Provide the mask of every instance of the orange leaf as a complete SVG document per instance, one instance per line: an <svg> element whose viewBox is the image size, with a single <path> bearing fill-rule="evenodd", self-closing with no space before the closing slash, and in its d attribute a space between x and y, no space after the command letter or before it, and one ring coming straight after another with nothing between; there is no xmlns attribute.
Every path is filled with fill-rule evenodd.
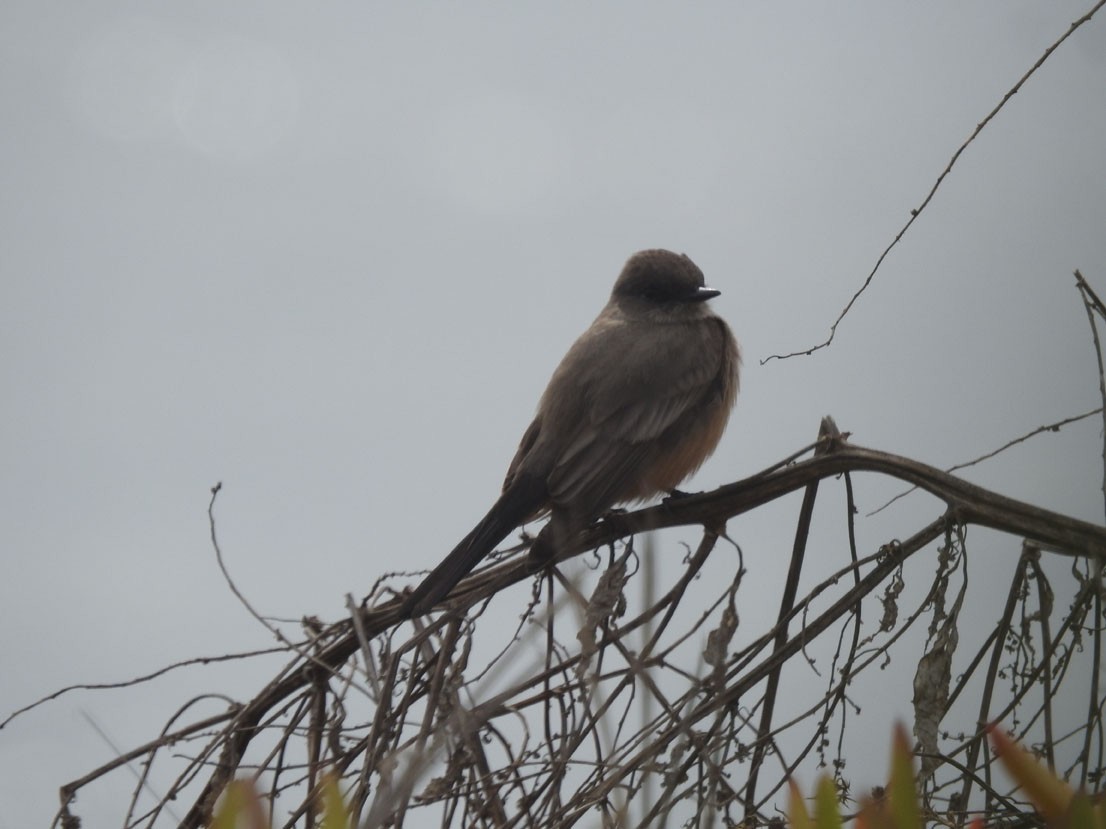
<svg viewBox="0 0 1106 829"><path fill-rule="evenodd" d="M995 725L990 725L988 731L995 752L1008 772L1023 789L1038 811L1051 823L1059 823L1067 813L1073 796L1071 788L1038 762L1032 755L1020 746Z"/></svg>
<svg viewBox="0 0 1106 829"><path fill-rule="evenodd" d="M788 780L790 792L788 807L788 820L790 829L811 829L810 817L800 790L793 780Z"/></svg>
<svg viewBox="0 0 1106 829"><path fill-rule="evenodd" d="M893 741L891 778L889 789L890 811L897 829L923 829L919 811L913 765L913 753L909 737L902 723L898 723L895 728Z"/></svg>

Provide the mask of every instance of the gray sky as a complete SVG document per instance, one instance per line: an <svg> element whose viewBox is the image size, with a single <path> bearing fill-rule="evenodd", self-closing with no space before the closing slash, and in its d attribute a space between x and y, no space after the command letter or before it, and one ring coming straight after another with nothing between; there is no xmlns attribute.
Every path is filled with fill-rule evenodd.
<svg viewBox="0 0 1106 829"><path fill-rule="evenodd" d="M0 381L4 390L0 510L5 576L0 582L0 717L66 684L120 681L187 657L269 646L271 640L225 589L206 534L209 487L224 482L217 509L226 560L240 587L264 614L341 618L344 593L363 595L384 571L431 567L488 508L551 369L601 306L626 256L645 246L684 250L702 267L746 353L741 398L722 447L688 488L701 489L746 476L815 438L819 417L830 412L857 442L944 466L979 455L1032 428L1099 405L1093 348L1070 272L1077 267L1106 295L1106 20L1097 18L1067 41L973 145L839 330L835 345L813 357L759 365L760 358L815 344L970 131L1089 3L632 4L519 6L262 3L5 3L0 10L0 170ZM123 749L152 738L176 707L201 690L250 697L268 675L260 666L186 671L133 690L74 693L24 716L0 732L0 827L45 825L57 807L56 790L112 755L80 713L86 710ZM1091 419L969 472L972 480L1087 520L1102 521L1100 422ZM111 816L130 780L83 793L79 809L90 825ZM776 585L787 562L753 553L749 578ZM862 506L874 507L899 487L866 480ZM736 538L762 538L753 519L730 524ZM934 509L889 517L887 534Z"/></svg>

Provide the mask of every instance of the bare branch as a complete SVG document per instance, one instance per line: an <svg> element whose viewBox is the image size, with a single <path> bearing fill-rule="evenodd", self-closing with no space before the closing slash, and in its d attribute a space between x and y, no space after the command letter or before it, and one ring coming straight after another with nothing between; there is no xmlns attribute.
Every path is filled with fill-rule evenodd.
<svg viewBox="0 0 1106 829"><path fill-rule="evenodd" d="M657 528L703 526L702 540L674 587L623 618L631 604L621 596L627 575L601 577L583 633L569 607L587 608L586 594L554 567L541 625L527 620L488 667L469 665L476 635L490 623L484 613L497 592L532 577L523 554L479 570L461 582L438 616L399 626L400 597L383 585L346 619L327 626L317 621L310 643L285 648L292 661L246 704L173 731L62 787L65 820L79 789L133 760L145 758L147 775L162 748L204 739L167 791L162 804L187 792L191 805L180 826L203 827L218 794L237 773L270 771L271 796L299 797L286 826L312 819L311 796L327 767L352 777L351 808L371 824L399 820L409 811L440 807L442 821L469 826L569 826L598 807L612 823L623 819L626 805L657 778L646 819L689 807L700 817L722 810L729 820L767 820L766 799L846 715L849 686L888 658L930 606L936 620L943 611L943 572L913 612L872 620L864 636L860 602L894 586L907 560L943 536L960 538L969 523L992 527L1068 555L1106 557L1106 529L998 495L913 460L849 444L833 430L819 441L813 458L775 465L743 481L598 522L560 551L555 566L592 549L617 548L623 537ZM856 551L851 495L847 502L849 563L800 597L794 588L771 627L741 633L743 567L723 565L717 543L726 521L803 488L809 493L797 524L792 586L797 588L815 485L829 478L860 472L883 474L917 485L945 502L940 517L908 537L861 558ZM771 681L789 661L830 649L833 671L807 701L776 723L767 711L784 703ZM982 766L972 757L958 773L952 755L972 744L972 737L935 768L930 798L954 797L942 769L959 775L958 797ZM1088 625L1064 624L1034 659L1029 677L1078 651L1066 644ZM768 774L767 758L780 758L763 794L737 788L722 770L755 757L761 779ZM689 599L692 584L721 565L731 573L724 582L707 582L718 597L701 606ZM928 716L936 723L965 688L959 681ZM653 700L651 716L629 727L640 699ZM784 744L808 719L817 724L795 748ZM650 634L640 652L628 646L638 628ZM1063 677L1051 677L1052 695L1064 693ZM931 724L926 754L940 751ZM842 746L834 768L845 786ZM1025 705L1024 689L1005 705ZM845 639L852 640L844 660L836 657ZM625 566L628 547L609 564ZM407 630L411 636L396 648L391 641ZM705 656L699 644L706 637L713 643ZM988 642L1001 653L1002 635ZM142 819L155 822L160 805ZM985 788L994 804L1008 803ZM980 733L974 718L965 731Z"/></svg>
<svg viewBox="0 0 1106 829"><path fill-rule="evenodd" d="M967 140L960 145L919 206L910 211L910 217L882 253L860 287L850 299L831 326L829 335L825 341L805 349L784 354L773 354L759 361L762 365L774 359L785 359L797 356L808 356L830 345L834 338L837 328L859 298L867 289L890 252L895 248L916 220L930 203L945 179L950 173L962 154L976 139L983 130L1057 49L1080 27L1086 23L1106 4L1106 0L1099 0L1088 12L1071 24L1066 32L1050 45L1033 65L1005 94L1001 100L976 127Z"/></svg>

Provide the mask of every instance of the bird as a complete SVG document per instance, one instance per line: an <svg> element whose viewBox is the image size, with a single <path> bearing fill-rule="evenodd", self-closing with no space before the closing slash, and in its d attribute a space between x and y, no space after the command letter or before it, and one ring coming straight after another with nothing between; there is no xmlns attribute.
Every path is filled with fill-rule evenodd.
<svg viewBox="0 0 1106 829"><path fill-rule="evenodd" d="M486 515L405 599L399 610L402 619L426 614L516 527L549 514L550 520L531 545L530 559L536 566L551 559L560 545L614 507L671 493L714 452L726 428L739 389L740 349L728 325L707 303L722 292L706 287L702 270L686 255L663 249L637 251L626 262L602 311L566 353L550 379L508 469L500 495Z"/></svg>

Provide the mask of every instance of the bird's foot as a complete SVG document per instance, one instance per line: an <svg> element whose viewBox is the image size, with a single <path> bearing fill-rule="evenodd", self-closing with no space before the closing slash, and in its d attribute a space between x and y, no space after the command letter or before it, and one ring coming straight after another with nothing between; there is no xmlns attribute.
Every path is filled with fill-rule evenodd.
<svg viewBox="0 0 1106 829"><path fill-rule="evenodd" d="M625 521L625 517L628 513L627 509L619 508L613 508L608 510L602 515L601 519L603 523L609 525L615 530L618 535L623 536L630 533Z"/></svg>
<svg viewBox="0 0 1106 829"><path fill-rule="evenodd" d="M677 489L672 489L662 501L662 504L680 500L694 495L698 493L685 492Z"/></svg>
<svg viewBox="0 0 1106 829"><path fill-rule="evenodd" d="M555 546L552 542L552 533L547 525L533 538L527 557L527 564L530 572L537 572L545 568L553 559L556 551Z"/></svg>

